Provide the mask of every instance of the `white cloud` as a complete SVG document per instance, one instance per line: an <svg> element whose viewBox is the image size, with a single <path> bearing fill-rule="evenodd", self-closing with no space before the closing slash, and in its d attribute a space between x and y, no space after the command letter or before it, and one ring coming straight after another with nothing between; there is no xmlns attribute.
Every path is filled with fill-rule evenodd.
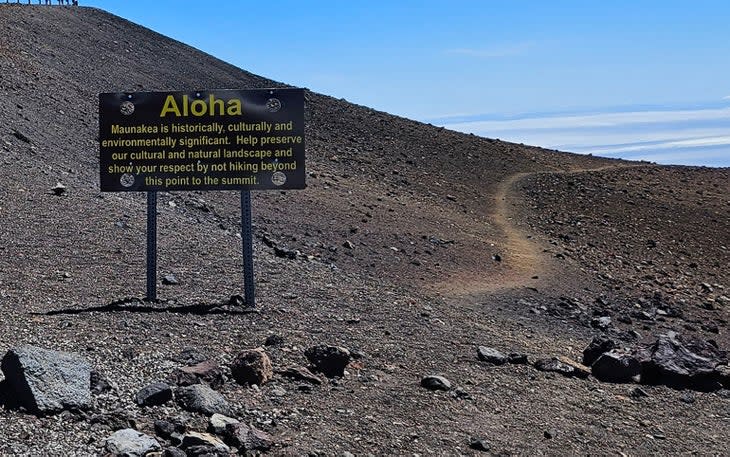
<svg viewBox="0 0 730 457"><path fill-rule="evenodd" d="M668 111L646 111L591 114L547 117L540 117L505 120L473 121L450 123L444 123L445 127L459 131L480 132L533 129L581 128L592 127L612 127L631 124L678 122L705 120L730 119L730 108L720 108L718 109L682 110Z"/></svg>

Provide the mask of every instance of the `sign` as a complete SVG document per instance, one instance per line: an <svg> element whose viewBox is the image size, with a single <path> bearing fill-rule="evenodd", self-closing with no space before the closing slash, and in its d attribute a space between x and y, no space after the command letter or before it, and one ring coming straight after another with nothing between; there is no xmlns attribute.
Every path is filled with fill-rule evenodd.
<svg viewBox="0 0 730 457"><path fill-rule="evenodd" d="M152 191L301 189L305 187L304 89L257 89L253 90L213 90L182 92L103 93L99 95L100 157L101 191Z"/></svg>

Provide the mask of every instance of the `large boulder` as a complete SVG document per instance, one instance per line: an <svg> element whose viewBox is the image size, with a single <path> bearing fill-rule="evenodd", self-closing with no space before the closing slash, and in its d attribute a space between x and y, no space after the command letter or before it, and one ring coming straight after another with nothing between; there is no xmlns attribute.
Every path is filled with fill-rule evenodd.
<svg viewBox="0 0 730 457"><path fill-rule="evenodd" d="M647 384L660 384L679 389L687 388L700 391L711 391L721 388L720 376L715 367L727 363L727 354L708 342L694 338L685 340L673 331L666 334L659 336L655 342L641 348L637 352L641 366L641 382Z"/></svg>
<svg viewBox="0 0 730 457"><path fill-rule="evenodd" d="M27 345L9 350L3 358L0 366L4 374L11 398L17 404L38 415L52 414L67 409L88 409L91 405L91 365L78 354L49 350L33 346Z"/></svg>

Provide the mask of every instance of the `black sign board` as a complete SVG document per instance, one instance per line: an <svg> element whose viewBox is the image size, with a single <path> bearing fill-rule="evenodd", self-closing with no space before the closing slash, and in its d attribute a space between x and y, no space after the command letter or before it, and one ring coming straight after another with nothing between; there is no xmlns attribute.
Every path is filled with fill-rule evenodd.
<svg viewBox="0 0 730 457"><path fill-rule="evenodd" d="M103 93L99 95L100 153L100 178L102 191L232 190L299 189L305 188L304 89L257 89L253 90L207 90L184 92Z"/></svg>

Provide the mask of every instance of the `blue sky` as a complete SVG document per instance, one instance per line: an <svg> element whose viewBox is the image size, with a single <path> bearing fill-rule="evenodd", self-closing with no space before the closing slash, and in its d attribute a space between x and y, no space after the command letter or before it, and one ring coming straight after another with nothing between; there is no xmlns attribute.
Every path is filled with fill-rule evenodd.
<svg viewBox="0 0 730 457"><path fill-rule="evenodd" d="M184 42L256 74L399 115L479 135L570 151L679 164L730 166L730 1L613 1L428 0L254 1L81 0L82 5L99 7Z"/></svg>

